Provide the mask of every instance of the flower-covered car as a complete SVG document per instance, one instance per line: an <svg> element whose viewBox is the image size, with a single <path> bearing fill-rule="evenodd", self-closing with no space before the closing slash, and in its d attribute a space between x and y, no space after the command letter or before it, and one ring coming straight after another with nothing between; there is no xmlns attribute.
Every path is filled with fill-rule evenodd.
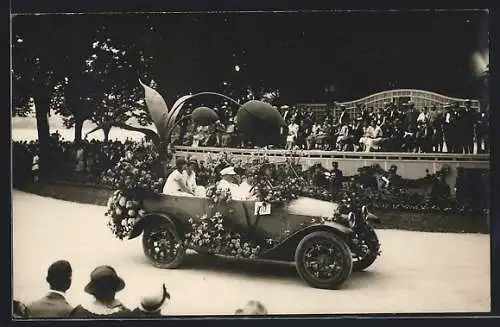
<svg viewBox="0 0 500 327"><path fill-rule="evenodd" d="M205 253L228 256L239 258L294 262L299 276L313 287L331 289L339 288L349 277L351 272L365 269L373 263L379 254L380 244L377 236L370 223L378 221L376 216L368 212L367 207L352 208L346 213L340 213L338 204L306 197L300 197L287 201L274 202L231 200L231 195L208 190L208 197L176 196L158 194L142 199L141 210L137 217L126 223L127 235L130 240L143 234L143 249L146 256L155 267L172 269L179 267L182 263L187 249L195 250L200 253Z"/></svg>

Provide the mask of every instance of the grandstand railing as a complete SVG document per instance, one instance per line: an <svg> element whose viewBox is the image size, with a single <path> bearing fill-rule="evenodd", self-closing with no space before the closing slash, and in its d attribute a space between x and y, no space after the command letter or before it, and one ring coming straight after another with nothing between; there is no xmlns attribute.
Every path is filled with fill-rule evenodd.
<svg viewBox="0 0 500 327"><path fill-rule="evenodd" d="M490 163L490 154L466 154L444 153L413 153L391 152L359 152L337 151L331 151L311 150L291 152L283 149L259 149L237 148L203 147L175 146L176 152L195 153L229 153L233 155L243 155L248 156L265 155L269 157L289 157L314 158L337 159L385 160L412 161L431 161L474 162Z"/></svg>

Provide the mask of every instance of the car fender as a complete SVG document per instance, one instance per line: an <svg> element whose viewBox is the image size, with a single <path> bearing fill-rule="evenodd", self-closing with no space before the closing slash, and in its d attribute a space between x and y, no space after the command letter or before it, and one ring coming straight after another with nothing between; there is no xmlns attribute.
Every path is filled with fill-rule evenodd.
<svg viewBox="0 0 500 327"><path fill-rule="evenodd" d="M339 236L344 239L353 233L352 229L341 224L340 223L327 221L327 222L313 224L301 229L288 236L282 240L272 248L266 251L262 254L262 258L289 262L294 261L295 251L300 241L307 235L313 232L320 231L327 231Z"/></svg>
<svg viewBox="0 0 500 327"><path fill-rule="evenodd" d="M176 220L168 215L161 213L148 213L135 223L129 235L128 239L133 239L141 235L145 227L149 224L153 224L159 222L166 222L170 225L177 230L178 228L178 223L176 223Z"/></svg>

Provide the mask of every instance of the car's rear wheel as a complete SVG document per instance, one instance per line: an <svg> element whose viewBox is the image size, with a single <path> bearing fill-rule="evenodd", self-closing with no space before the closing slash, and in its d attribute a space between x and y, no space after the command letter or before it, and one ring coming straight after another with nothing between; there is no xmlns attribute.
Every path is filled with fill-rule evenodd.
<svg viewBox="0 0 500 327"><path fill-rule="evenodd" d="M348 279L351 273L353 265L351 253L349 248L342 238L332 233L323 231L319 231L308 234L301 240L296 249L295 258L296 268L299 275L302 279L315 288L330 289L337 289Z"/></svg>
<svg viewBox="0 0 500 327"><path fill-rule="evenodd" d="M185 249L179 236L175 228L171 224L164 222L159 222L148 226L144 229L143 238L143 250L145 255L152 264L156 267L164 269L173 269L179 267L185 256Z"/></svg>

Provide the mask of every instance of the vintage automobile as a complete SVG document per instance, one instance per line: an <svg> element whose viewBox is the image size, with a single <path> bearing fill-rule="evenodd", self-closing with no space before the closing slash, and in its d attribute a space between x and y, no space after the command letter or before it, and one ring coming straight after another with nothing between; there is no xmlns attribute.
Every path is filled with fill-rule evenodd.
<svg viewBox="0 0 500 327"><path fill-rule="evenodd" d="M352 271L364 270L374 262L379 254L380 244L371 222L379 222L379 219L368 211L365 205L346 214L333 215L338 209L338 204L326 201L303 197L283 203L265 203L257 201L248 201L232 200L227 203L220 203L214 208L207 197L175 196L162 194L144 200L143 205L147 213L132 228L129 239L135 238L143 234L142 244L145 255L154 266L167 269L177 268L181 265L188 246L182 242L186 235L192 232L192 220L201 221L204 213L217 211L223 213L224 219L236 229L246 233L250 239L259 242L270 240L272 245L257 253L254 259L287 262L294 262L299 276L314 288L337 289L348 279ZM201 253L208 253L208 250L198 246L191 249Z"/></svg>

